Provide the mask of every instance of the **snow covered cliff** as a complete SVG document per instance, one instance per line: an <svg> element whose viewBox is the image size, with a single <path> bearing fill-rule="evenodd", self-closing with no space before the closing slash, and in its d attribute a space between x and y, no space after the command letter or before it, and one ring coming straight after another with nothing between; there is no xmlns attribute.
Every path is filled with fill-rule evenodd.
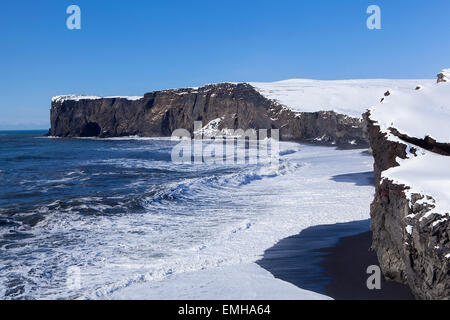
<svg viewBox="0 0 450 320"><path fill-rule="evenodd" d="M286 106L292 110L298 112L312 112L320 110L334 111L351 117L360 118L363 113L371 106L377 102L387 89L393 89L400 92L406 92L420 84L431 84L436 81L429 79L369 79L347 80L320 80L298 79L292 79L283 81L268 83L259 83L255 82L249 83L253 86L263 95L269 99L273 99Z"/></svg>
<svg viewBox="0 0 450 320"><path fill-rule="evenodd" d="M213 124L218 131L242 129L279 129L281 140L304 141L353 146L367 146L368 142L365 124L361 117L350 117L318 106L313 111L297 112L260 93L253 86L246 83L221 83L201 87L150 92L141 97L106 97L71 95L52 98L50 135L62 137L110 137L134 135L147 136L170 136L175 129L183 128L193 132L195 121L202 121L204 126L209 129Z"/></svg>
<svg viewBox="0 0 450 320"><path fill-rule="evenodd" d="M376 251L384 274L390 279L409 284L414 294L420 299L450 299L450 177L450 83L443 81L447 74L445 70L438 75L438 83L420 85L412 88L408 91L388 90L379 104L371 109L367 114L369 137L375 160L376 192L375 198L371 206L372 228L374 235L373 247Z"/></svg>
<svg viewBox="0 0 450 320"><path fill-rule="evenodd" d="M56 96L52 99L50 135L64 137L90 136L109 137L130 135L151 136L169 136L175 129L182 128L193 130L194 121L202 121L205 127L211 126L213 121L219 132L228 129L279 129L281 140L302 141L333 145L368 146L368 139L366 125L362 117L367 108L375 103L388 87L402 92L421 83L430 85L432 80L388 80L384 79L324 81L318 80L294 79L269 83L226 83L207 85L203 87L157 91L148 93L141 97L106 97L75 95Z"/></svg>

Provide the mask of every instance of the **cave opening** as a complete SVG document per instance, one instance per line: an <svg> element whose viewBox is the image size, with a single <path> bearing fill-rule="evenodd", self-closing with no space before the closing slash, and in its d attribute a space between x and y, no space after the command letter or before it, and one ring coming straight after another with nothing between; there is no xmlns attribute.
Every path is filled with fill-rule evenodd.
<svg viewBox="0 0 450 320"><path fill-rule="evenodd" d="M97 123L93 122L90 122L85 125L84 126L81 132L80 136L83 137L95 137L99 136L101 132L101 128Z"/></svg>

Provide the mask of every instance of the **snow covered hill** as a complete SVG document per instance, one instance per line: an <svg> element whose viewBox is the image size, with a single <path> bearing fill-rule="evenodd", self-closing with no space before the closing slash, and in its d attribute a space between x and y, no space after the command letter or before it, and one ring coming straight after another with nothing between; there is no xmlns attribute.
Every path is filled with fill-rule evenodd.
<svg viewBox="0 0 450 320"><path fill-rule="evenodd" d="M408 145L406 159L398 160L400 167L392 168L384 172L383 176L407 185L419 193L435 196L440 195L438 201L442 206L438 205L441 209L441 213L450 212L450 163L450 157L446 156L446 145L450 148L450 83L435 83L429 84L409 91L401 90L390 90L389 95L377 106L370 109L370 119L379 126L382 133L386 134L387 139L395 142L399 141Z"/></svg>
<svg viewBox="0 0 450 320"><path fill-rule="evenodd" d="M435 80L427 79L408 80L382 79L338 80L320 80L298 79L293 79L270 83L256 82L249 83L254 87L263 95L267 98L275 100L289 108L293 111L300 112L333 111L342 114L354 117L360 117L367 109L379 103L380 99L387 90L394 90L400 92L409 92L419 85L428 86L436 82Z"/></svg>
<svg viewBox="0 0 450 320"><path fill-rule="evenodd" d="M422 83L423 86L408 90L392 89L386 92L382 100L368 112L368 130L375 160L376 196L371 208L372 228L374 235L374 246L385 275L394 280L407 282L416 296L423 299L450 299L450 293L450 241L448 236L450 228L450 153L450 84L447 80L448 69L439 73L437 83Z"/></svg>

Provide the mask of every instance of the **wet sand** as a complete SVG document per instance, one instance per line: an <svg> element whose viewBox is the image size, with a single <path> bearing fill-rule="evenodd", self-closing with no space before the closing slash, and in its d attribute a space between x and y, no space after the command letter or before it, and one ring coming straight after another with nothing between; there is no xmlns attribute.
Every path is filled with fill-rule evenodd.
<svg viewBox="0 0 450 320"><path fill-rule="evenodd" d="M326 259L321 263L325 268L325 274L331 278L331 282L327 285L326 290L327 295L339 300L415 300L408 286L399 283L388 281L381 275L381 290L368 290L366 282L370 274L366 273L367 267L371 265L378 265L378 261L375 252L370 250L372 239L372 232L366 232L353 236L345 237L341 239L336 246L321 250L326 254Z"/></svg>
<svg viewBox="0 0 450 320"><path fill-rule="evenodd" d="M382 275L381 280L381 290L369 290L365 284L370 275L366 273L367 267L371 265L378 265L376 254L370 250L371 242L371 234L369 230L369 220L333 225L318 226L306 229L299 234L282 240L264 253L263 258L256 263L262 267L272 273L275 277L293 284L301 288L327 295L338 300L409 300L414 298L407 286L400 284L386 281Z"/></svg>

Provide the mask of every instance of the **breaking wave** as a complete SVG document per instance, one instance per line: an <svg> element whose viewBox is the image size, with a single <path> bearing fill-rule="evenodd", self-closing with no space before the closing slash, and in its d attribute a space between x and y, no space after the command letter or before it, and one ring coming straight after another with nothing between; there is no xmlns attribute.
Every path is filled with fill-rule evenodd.
<svg viewBox="0 0 450 320"><path fill-rule="evenodd" d="M3 262L0 272L0 278L9 280L0 283L0 296L6 299L29 298L93 298L104 297L121 288L137 282L161 279L171 274L195 270L252 259L265 245L247 249L242 235L251 234L258 220L264 216L263 204L255 204L248 187L279 176L288 176L300 168L301 164L282 157L279 165L263 162L253 165L176 165L170 161L170 153L173 143L166 139L142 139L135 137L106 140L94 139L38 139L35 149L2 153L0 160L9 165L2 173L11 184L0 190L0 252ZM74 266L80 268L83 282L80 289L67 288L68 269ZM15 141L18 145L31 138L27 136ZM256 232L252 241L256 244L260 235ZM285 155L296 153L292 148Z"/></svg>

